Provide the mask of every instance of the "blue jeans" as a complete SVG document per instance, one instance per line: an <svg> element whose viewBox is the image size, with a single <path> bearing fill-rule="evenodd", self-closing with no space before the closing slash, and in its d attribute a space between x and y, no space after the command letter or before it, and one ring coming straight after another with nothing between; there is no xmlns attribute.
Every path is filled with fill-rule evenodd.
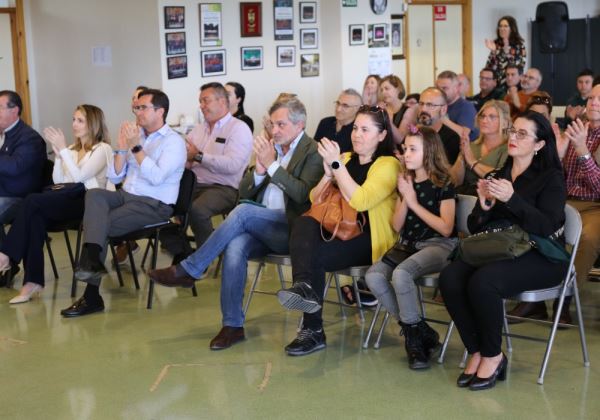
<svg viewBox="0 0 600 420"><path fill-rule="evenodd" d="M238 327L243 326L244 318L242 307L249 259L261 257L269 253L285 254L289 253L289 228L285 212L280 210L273 210L250 204L240 204L232 211L224 221L208 238L202 246L180 264L188 274L198 279L216 257L224 250L221 293L221 307L223 318L223 326Z"/></svg>

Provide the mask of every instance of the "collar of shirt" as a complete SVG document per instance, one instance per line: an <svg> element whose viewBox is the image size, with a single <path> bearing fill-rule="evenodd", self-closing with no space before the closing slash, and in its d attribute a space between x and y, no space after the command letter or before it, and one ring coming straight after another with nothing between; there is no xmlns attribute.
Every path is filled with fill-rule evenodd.
<svg viewBox="0 0 600 420"><path fill-rule="evenodd" d="M291 155L295 149L300 140L303 136L305 131L301 131L299 135L291 142L290 147L286 155L285 153L284 155L281 145L277 144L274 146L278 154L278 157L283 158L286 156Z"/></svg>
<svg viewBox="0 0 600 420"><path fill-rule="evenodd" d="M142 128L140 128L141 139L145 142L148 141L152 141L153 139L163 137L167 135L170 129L170 128L166 123L159 129L149 134L146 134L146 131Z"/></svg>
<svg viewBox="0 0 600 420"><path fill-rule="evenodd" d="M220 129L229 122L230 119L233 118L231 114L228 111L227 114L217 121L213 126L212 132L216 129ZM210 132L210 127L207 121L206 123L207 128Z"/></svg>

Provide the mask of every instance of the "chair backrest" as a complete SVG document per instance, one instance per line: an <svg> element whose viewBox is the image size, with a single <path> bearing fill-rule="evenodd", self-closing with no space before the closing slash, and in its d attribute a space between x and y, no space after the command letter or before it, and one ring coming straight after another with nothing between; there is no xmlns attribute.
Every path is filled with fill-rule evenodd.
<svg viewBox="0 0 600 420"><path fill-rule="evenodd" d="M196 176L194 172L186 168L183 173L181 178L178 196L174 209L173 216L180 216L185 215L188 211L192 201L193 194L196 184Z"/></svg>
<svg viewBox="0 0 600 420"><path fill-rule="evenodd" d="M577 251L582 230L582 222L581 217L579 213L575 208L568 204L566 204L565 209L565 229L564 234L566 243L572 247L571 254L571 266L574 262L574 259Z"/></svg>
<svg viewBox="0 0 600 420"><path fill-rule="evenodd" d="M467 222L468 217L472 211L477 201L477 197L468 195L459 194L456 209L456 228L459 233L463 233L468 235L470 233L468 229Z"/></svg>
<svg viewBox="0 0 600 420"><path fill-rule="evenodd" d="M53 179L52 175L53 175L54 162L50 159L46 159L42 170L42 188L53 184Z"/></svg>

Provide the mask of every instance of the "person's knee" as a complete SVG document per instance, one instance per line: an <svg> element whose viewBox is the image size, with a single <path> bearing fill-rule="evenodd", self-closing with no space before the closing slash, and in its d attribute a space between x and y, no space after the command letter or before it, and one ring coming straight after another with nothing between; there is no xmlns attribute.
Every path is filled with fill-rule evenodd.
<svg viewBox="0 0 600 420"><path fill-rule="evenodd" d="M397 293L404 294L413 293L416 289L413 276L405 270L400 268L396 268L392 275L392 282L393 286Z"/></svg>
<svg viewBox="0 0 600 420"><path fill-rule="evenodd" d="M365 276L365 280L369 289L376 294L381 291L385 290L385 286L388 281L383 273L379 271L373 271L369 270Z"/></svg>

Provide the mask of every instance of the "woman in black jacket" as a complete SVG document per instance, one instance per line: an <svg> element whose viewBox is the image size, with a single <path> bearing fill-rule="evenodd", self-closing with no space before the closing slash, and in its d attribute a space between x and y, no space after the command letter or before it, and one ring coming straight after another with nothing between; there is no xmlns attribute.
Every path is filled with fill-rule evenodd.
<svg viewBox="0 0 600 420"><path fill-rule="evenodd" d="M467 264L459 257L443 270L440 276L440 288L447 308L455 323L470 357L465 370L458 378L456 385L476 390L494 387L496 380L504 380L507 367L507 359L501 350L503 315L503 299L527 290L546 288L559 285L566 273L569 264L552 262L534 248L517 258L492 262L478 267ZM483 179L478 182L477 191L479 199L468 219L468 227L471 232L483 231L490 223L502 221L517 225L528 233L546 237L561 231L565 220L564 210L566 199L566 189L561 165L556 148L556 140L549 122L540 113L528 112L515 119L513 127L509 129L508 152L509 156L505 164L492 179ZM565 240L560 234L559 240Z"/></svg>

